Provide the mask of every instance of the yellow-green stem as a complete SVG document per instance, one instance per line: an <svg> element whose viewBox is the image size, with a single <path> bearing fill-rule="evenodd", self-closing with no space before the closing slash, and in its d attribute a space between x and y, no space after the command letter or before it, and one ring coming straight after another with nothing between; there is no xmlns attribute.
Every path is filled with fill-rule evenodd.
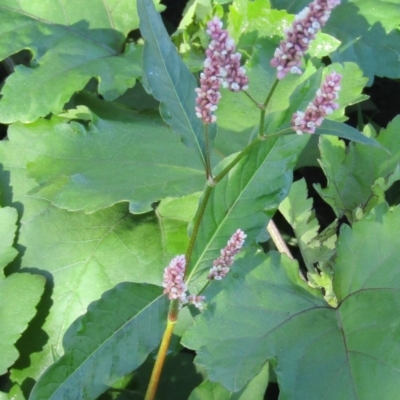
<svg viewBox="0 0 400 400"><path fill-rule="evenodd" d="M155 364L153 368L152 373L145 397L145 400L154 400L155 398L160 379L160 378L165 361L169 346L175 324L176 323L179 311L179 300L174 300L170 302L170 307L167 321L167 325L160 345Z"/></svg>

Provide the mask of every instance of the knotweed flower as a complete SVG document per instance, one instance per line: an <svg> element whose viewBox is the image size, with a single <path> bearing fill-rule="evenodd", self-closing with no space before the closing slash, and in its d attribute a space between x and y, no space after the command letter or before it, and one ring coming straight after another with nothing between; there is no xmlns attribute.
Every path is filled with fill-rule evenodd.
<svg viewBox="0 0 400 400"><path fill-rule="evenodd" d="M335 101L338 97L338 93L340 89L340 83L342 76L334 71L327 75L320 89L317 90L316 96L312 102L310 102L305 112L298 111L293 114L291 123L293 130L295 130L297 134L310 133L310 134L314 133L316 128L321 125L326 115L330 114L340 106Z"/></svg>
<svg viewBox="0 0 400 400"><path fill-rule="evenodd" d="M218 17L214 17L208 24L207 32L211 37L211 41L206 52L206 59L204 62L204 69L200 76L200 87L195 89L198 95L196 101L196 113L197 117L202 119L205 124L216 122L216 117L214 114L221 96L219 91L221 86L235 92L248 89L248 80L245 70L240 64L241 54L234 52L236 48L233 39L231 39L227 31L222 29L223 25Z"/></svg>
<svg viewBox="0 0 400 400"><path fill-rule="evenodd" d="M168 267L165 268L164 273L164 277L162 286L165 288L163 293L168 295L170 300L179 299L182 304L187 302L185 291L186 293L187 287L184 281L184 276L186 265L186 260L184 255L180 255L173 258L170 263Z"/></svg>
<svg viewBox="0 0 400 400"><path fill-rule="evenodd" d="M340 4L340 0L315 0L304 9L296 16L292 26L285 31L286 35L285 39L281 41L279 46L274 53L274 57L270 62L272 66L277 68L277 79L283 79L288 72L301 74L300 66L302 58L309 47L311 41L315 39L316 34L326 23L330 16L331 12L336 6Z"/></svg>
<svg viewBox="0 0 400 400"><path fill-rule="evenodd" d="M242 230L238 229L232 236L229 240L227 244L220 252L220 256L213 262L213 266L210 271L207 277L209 279L221 280L229 272L232 265L234 261L234 256L239 253L242 247L247 236Z"/></svg>

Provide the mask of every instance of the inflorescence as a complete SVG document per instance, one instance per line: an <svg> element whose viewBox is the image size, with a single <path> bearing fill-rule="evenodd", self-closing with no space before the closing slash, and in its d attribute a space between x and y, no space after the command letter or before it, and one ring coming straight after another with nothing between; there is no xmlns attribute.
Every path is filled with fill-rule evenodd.
<svg viewBox="0 0 400 400"><path fill-rule="evenodd" d="M178 255L172 259L169 265L165 268L163 280L164 294L167 294L170 300L178 300L181 306L187 303L195 305L197 308L202 309L204 305L205 296L197 295L187 295L187 286L184 281L185 277L186 259L184 255ZM218 280L222 279L229 271L234 261L234 257L241 249L244 243L246 236L242 230L238 229L232 236L225 247L220 251L221 255L215 260L207 278L211 280L213 279Z"/></svg>
<svg viewBox="0 0 400 400"><path fill-rule="evenodd" d="M196 115L203 120L204 124L214 123L216 120L215 112L221 96L220 91L221 86L235 92L248 89L248 80L245 69L240 66L241 53L235 52L236 48L233 40L229 35L227 31L222 29L223 25L218 17L214 17L208 24L207 32L211 37L211 41L206 52L206 59L204 62L204 69L200 76L200 87L195 89L198 95L196 101Z"/></svg>
<svg viewBox="0 0 400 400"><path fill-rule="evenodd" d="M293 114L291 123L293 130L295 130L297 134L309 133L311 134L315 132L316 128L322 124L325 116L330 114L340 106L335 101L338 97L338 93L340 89L340 83L342 76L334 71L327 75L320 89L317 90L316 96L312 102L310 102L305 112L298 111Z"/></svg>
<svg viewBox="0 0 400 400"><path fill-rule="evenodd" d="M326 23L330 16L331 12L336 6L340 4L340 0L315 0L304 9L296 16L294 21L290 28L285 31L286 35L285 39L281 41L279 46L274 53L274 57L271 61L271 65L277 68L277 79L283 79L288 72L301 74L300 66L302 58L309 47L311 41L315 39L316 34Z"/></svg>
<svg viewBox="0 0 400 400"><path fill-rule="evenodd" d="M209 279L221 280L229 272L232 265L234 261L234 256L239 253L245 241L246 235L242 230L238 229L232 236L229 240L227 244L220 252L220 256L213 262L213 266L210 270L210 272L207 277Z"/></svg>

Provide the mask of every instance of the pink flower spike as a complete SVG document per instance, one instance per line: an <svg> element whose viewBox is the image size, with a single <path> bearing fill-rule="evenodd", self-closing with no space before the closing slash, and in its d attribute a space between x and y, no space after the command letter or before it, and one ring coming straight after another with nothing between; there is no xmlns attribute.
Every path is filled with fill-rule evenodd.
<svg viewBox="0 0 400 400"><path fill-rule="evenodd" d="M336 6L340 4L340 0L314 0L309 6L303 9L300 13L296 15L291 27L286 30L286 38L280 42L279 46L274 53L274 57L271 61L271 66L277 68L277 78L282 79L289 73L301 74L302 72L299 68L301 64L301 60L304 55L317 34L326 23L330 16L331 12Z"/></svg>
<svg viewBox="0 0 400 400"><path fill-rule="evenodd" d="M186 260L184 255L180 255L173 258L170 263L169 266L165 268L164 273L164 277L162 286L165 288L163 293L168 295L170 300L180 299L180 302L183 304L187 302L186 295L187 286L184 282L184 276L186 265Z"/></svg>
<svg viewBox="0 0 400 400"><path fill-rule="evenodd" d="M213 266L210 271L207 277L209 279L221 280L229 272L232 265L234 261L234 256L239 253L242 247L247 236L242 230L238 229L232 236L229 240L227 244L220 252L220 256L213 262Z"/></svg>
<svg viewBox="0 0 400 400"><path fill-rule="evenodd" d="M216 122L215 112L221 96L220 91L221 85L230 90L235 92L248 89L248 80L245 69L240 66L241 53L235 53L235 46L234 42L230 37L227 31L222 29L223 25L218 17L214 17L208 24L208 28L206 32L211 36L211 41L206 52L206 59L204 62L204 69L200 76L200 88L195 89L197 93L196 106L196 116L201 119L207 124Z"/></svg>
<svg viewBox="0 0 400 400"><path fill-rule="evenodd" d="M320 89L317 90L316 96L312 102L310 102L305 112L298 111L293 114L291 124L293 129L298 134L308 133L313 134L317 128L321 125L325 117L330 114L335 110L339 108L339 106L335 101L338 97L338 93L340 89L340 83L342 76L334 71L327 75Z"/></svg>

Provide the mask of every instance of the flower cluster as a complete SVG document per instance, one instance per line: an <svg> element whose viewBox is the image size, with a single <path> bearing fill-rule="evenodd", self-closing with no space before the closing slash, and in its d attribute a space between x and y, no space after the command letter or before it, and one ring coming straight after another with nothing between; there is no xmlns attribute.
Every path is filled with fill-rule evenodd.
<svg viewBox="0 0 400 400"><path fill-rule="evenodd" d="M244 243L246 236L247 236L242 230L238 229L232 236L229 240L227 244L220 252L220 256L213 262L213 266L210 271L207 277L209 279L221 280L229 272L232 265L234 261L234 256L239 253Z"/></svg>
<svg viewBox="0 0 400 400"><path fill-rule="evenodd" d="M164 294L168 294L170 300L179 299L183 303L187 303L186 296L187 285L184 282L184 277L186 265L186 260L184 255L180 255L173 258L167 268L165 268L163 280Z"/></svg>
<svg viewBox="0 0 400 400"><path fill-rule="evenodd" d="M231 39L227 31L222 29L222 23L218 17L214 17L208 24L207 32L211 37L211 41L206 52L206 59L204 62L204 69L200 76L200 87L195 89L198 95L196 101L196 113L197 117L202 119L205 124L216 122L216 117L214 114L221 96L219 91L221 86L235 92L248 89L248 80L245 70L240 64L241 54L235 52L235 45L233 39Z"/></svg>
<svg viewBox="0 0 400 400"><path fill-rule="evenodd" d="M291 27L286 30L286 38L280 42L279 46L274 53L274 57L271 61L271 65L277 68L277 79L283 79L288 72L301 74L299 67L301 64L301 60L308 48L311 41L315 39L316 34L326 23L330 16L331 12L336 6L340 4L340 0L314 0L309 6L302 10L296 17Z"/></svg>
<svg viewBox="0 0 400 400"><path fill-rule="evenodd" d="M321 125L325 116L330 114L340 106L335 101L338 97L338 93L340 89L340 83L342 76L334 71L327 75L321 87L317 92L313 102L310 102L305 112L301 112L299 111L293 114L291 123L293 130L295 130L297 134L310 133L310 134L314 133L316 128Z"/></svg>

